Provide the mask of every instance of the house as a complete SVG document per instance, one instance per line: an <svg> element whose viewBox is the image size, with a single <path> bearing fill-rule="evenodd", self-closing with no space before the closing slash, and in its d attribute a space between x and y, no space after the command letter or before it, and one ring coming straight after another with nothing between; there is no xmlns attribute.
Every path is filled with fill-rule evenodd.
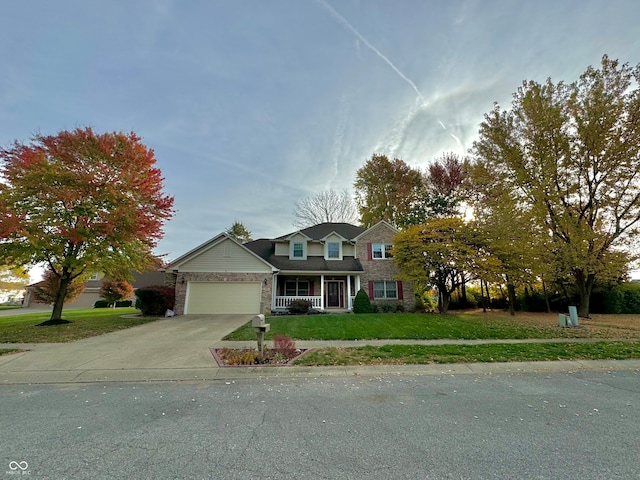
<svg viewBox="0 0 640 480"><path fill-rule="evenodd" d="M176 259L165 267L170 283L174 283L176 293L175 310L177 314L250 314L286 311L288 305L295 299L309 300L314 309L325 311L350 311L358 289L365 288L373 303L400 305L406 310L413 310L415 302L412 283L396 280L398 273L390 257L392 242L397 230L386 222L381 222L370 228L364 228L345 223L323 223L271 239L262 239L242 244L224 232Z"/></svg>
<svg viewBox="0 0 640 480"><path fill-rule="evenodd" d="M94 273L85 283L85 289L78 297L71 302L65 304L65 308L77 308L81 309L88 308L93 308L96 301L101 300L100 291L103 281L106 279L103 273ZM142 288L154 285L164 285L165 275L162 271L131 272L133 279L131 283L134 289ZM23 303L23 307L28 307L40 303L32 297L32 289L42 282L37 282L26 287L26 294ZM135 302L135 298L130 299Z"/></svg>

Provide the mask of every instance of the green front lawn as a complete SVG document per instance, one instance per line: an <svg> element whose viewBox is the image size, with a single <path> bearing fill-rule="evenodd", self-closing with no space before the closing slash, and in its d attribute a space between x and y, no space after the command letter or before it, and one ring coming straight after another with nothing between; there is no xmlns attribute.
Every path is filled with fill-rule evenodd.
<svg viewBox="0 0 640 480"><path fill-rule="evenodd" d="M383 365L467 363L482 362L539 361L569 360L624 359L640 359L640 342L597 342L595 343L538 343L508 344L450 345L429 346L421 345L388 345L380 347L326 348L312 351L295 362L296 365L316 366L351 365Z"/></svg>
<svg viewBox="0 0 640 480"><path fill-rule="evenodd" d="M527 339L564 338L587 337L588 333L581 329L562 329L552 322L546 327L519 323L518 317L508 319L503 316L488 314L451 314L447 315L429 314L361 314L293 316L284 316L270 317L267 321L271 326L266 338L271 339L276 335L286 335L297 340L413 339ZM256 336L250 322L239 329L226 336L224 340L254 340Z"/></svg>
<svg viewBox="0 0 640 480"><path fill-rule="evenodd" d="M139 325L153 321L158 318L137 316L124 318L123 316L140 313L135 308L99 309L73 310L63 311L63 318L72 322L68 324L48 326L34 326L49 319L51 314L47 312L0 317L0 343L50 343L69 342Z"/></svg>

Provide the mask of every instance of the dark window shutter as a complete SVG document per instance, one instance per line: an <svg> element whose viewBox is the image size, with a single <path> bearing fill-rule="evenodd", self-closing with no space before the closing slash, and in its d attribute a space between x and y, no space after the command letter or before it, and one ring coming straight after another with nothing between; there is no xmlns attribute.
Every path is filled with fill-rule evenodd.
<svg viewBox="0 0 640 480"><path fill-rule="evenodd" d="M374 283L373 281L369 281L368 284L369 294L369 298L372 299L374 298Z"/></svg>
<svg viewBox="0 0 640 480"><path fill-rule="evenodd" d="M310 296L314 296L314 281L312 280L310 281L309 290L309 294Z"/></svg>
<svg viewBox="0 0 640 480"><path fill-rule="evenodd" d="M398 280L397 285L398 299L401 300L403 300L403 289L402 282Z"/></svg>
<svg viewBox="0 0 640 480"><path fill-rule="evenodd" d="M367 243L367 258L368 260L372 260L373 259L372 250L372 245L369 241L369 243Z"/></svg>

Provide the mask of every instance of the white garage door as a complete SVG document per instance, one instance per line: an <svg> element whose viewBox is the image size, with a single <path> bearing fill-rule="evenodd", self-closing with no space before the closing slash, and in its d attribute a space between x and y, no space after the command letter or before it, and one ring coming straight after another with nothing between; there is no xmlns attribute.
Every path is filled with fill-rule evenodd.
<svg viewBox="0 0 640 480"><path fill-rule="evenodd" d="M189 282L186 303L185 314L260 314L261 283L208 282Z"/></svg>

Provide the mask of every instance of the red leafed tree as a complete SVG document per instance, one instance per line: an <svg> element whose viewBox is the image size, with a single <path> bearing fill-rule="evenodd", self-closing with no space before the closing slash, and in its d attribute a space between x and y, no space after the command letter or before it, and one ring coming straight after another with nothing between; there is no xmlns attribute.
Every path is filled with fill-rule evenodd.
<svg viewBox="0 0 640 480"><path fill-rule="evenodd" d="M428 169L428 174L425 179L428 193L430 215L434 217L450 217L459 215L461 204L463 199L462 188L466 175L463 163L455 153L447 153L433 162Z"/></svg>
<svg viewBox="0 0 640 480"><path fill-rule="evenodd" d="M37 284L33 287L33 298L40 302L50 304L54 303L60 289L60 277L51 270L46 270L42 281ZM85 286L81 278L77 277L69 283L67 287L64 299L64 303L70 303L81 295L85 289Z"/></svg>
<svg viewBox="0 0 640 480"><path fill-rule="evenodd" d="M16 142L10 147L0 150L0 211L5 216L0 222L0 264L15 266L45 263L60 280L50 323L60 322L67 289L73 280L90 272L100 271L113 278L129 278L131 269L141 271L154 265L152 250L162 235L162 226L173 214L173 197L163 194L163 177L156 165L154 151L146 147L135 133L113 133L97 134L90 128L79 128L73 131L64 131L52 136L36 134L28 145Z"/></svg>
<svg viewBox="0 0 640 480"><path fill-rule="evenodd" d="M120 301L132 297L134 292L134 287L127 281L123 279L114 281L108 280L103 281L100 290L100 297L108 302L113 303Z"/></svg>

